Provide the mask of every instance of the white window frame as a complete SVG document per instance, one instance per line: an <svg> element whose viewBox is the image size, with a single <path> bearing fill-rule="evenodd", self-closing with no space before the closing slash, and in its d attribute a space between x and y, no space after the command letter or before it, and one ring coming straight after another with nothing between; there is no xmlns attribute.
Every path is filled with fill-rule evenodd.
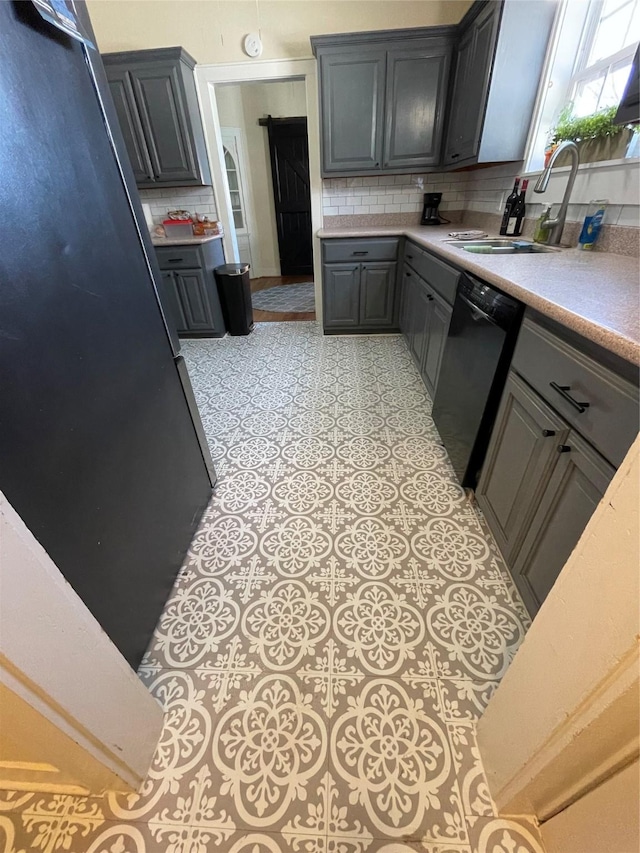
<svg viewBox="0 0 640 853"><path fill-rule="evenodd" d="M587 61L596 33L604 0L561 0L551 36L545 65L534 111L525 163L527 172L542 170L545 145L549 131L555 124L561 111L571 100L579 81L592 77L597 70L610 67L625 59L632 59L638 43L634 42L616 53L588 66Z"/></svg>
<svg viewBox="0 0 640 853"><path fill-rule="evenodd" d="M236 228L236 233L241 236L250 236L251 230L252 211L250 201L250 191L247 185L246 177L247 173L243 130L237 127L221 126L221 136L223 148L228 150L235 161L238 184L238 190L240 198L240 208L244 224L242 228Z"/></svg>

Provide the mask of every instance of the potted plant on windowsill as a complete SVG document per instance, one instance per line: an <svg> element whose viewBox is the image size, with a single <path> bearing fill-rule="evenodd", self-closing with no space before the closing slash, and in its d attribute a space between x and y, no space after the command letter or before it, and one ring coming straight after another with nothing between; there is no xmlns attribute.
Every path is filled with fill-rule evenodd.
<svg viewBox="0 0 640 853"><path fill-rule="evenodd" d="M561 113L555 126L550 132L549 145L544 155L549 156L563 140L571 140L577 143L579 150L581 163L604 161L624 158L626 150L634 133L634 129L612 123L618 107L606 108L588 116L576 117L572 115L573 105L569 104ZM560 166L569 164L569 157L563 153L556 162Z"/></svg>

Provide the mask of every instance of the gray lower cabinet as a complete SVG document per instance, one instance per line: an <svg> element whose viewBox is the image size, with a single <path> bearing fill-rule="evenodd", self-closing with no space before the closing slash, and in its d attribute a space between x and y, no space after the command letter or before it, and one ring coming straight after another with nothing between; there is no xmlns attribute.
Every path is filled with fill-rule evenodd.
<svg viewBox="0 0 640 853"><path fill-rule="evenodd" d="M565 443L570 428L516 373L511 372L506 384L481 479L476 494L478 502L485 515L504 558L511 565L528 529L534 512L558 459L557 446Z"/></svg>
<svg viewBox="0 0 640 853"><path fill-rule="evenodd" d="M174 273L179 299L183 307L187 330L197 332L204 332L213 329L215 325L210 305L210 298L207 292L207 285L204 271L199 269L185 270Z"/></svg>
<svg viewBox="0 0 640 853"><path fill-rule="evenodd" d="M536 513L529 526L528 533L513 565L512 573L515 582L530 613L535 614L551 589L613 477L615 470L574 431L570 431L564 443L556 446L557 461Z"/></svg>
<svg viewBox="0 0 640 853"><path fill-rule="evenodd" d="M406 262L403 267L400 318L400 329L404 334L410 351L427 389L433 398L438 381L444 348L453 310L452 305L448 302L421 276ZM414 263L419 254L412 249L405 253Z"/></svg>
<svg viewBox="0 0 640 853"><path fill-rule="evenodd" d="M326 332L353 331L387 331L397 327L397 288L396 283L398 242L397 238L322 240L323 274L323 325Z"/></svg>
<svg viewBox="0 0 640 853"><path fill-rule="evenodd" d="M427 29L311 37L312 45L319 64L322 155L322 176L412 171L419 168L435 167L440 164L451 53L455 27L435 27Z"/></svg>
<svg viewBox="0 0 640 853"><path fill-rule="evenodd" d="M190 245L156 248L156 253L161 271L163 303L180 336L189 337L223 337L226 331L213 270L224 262L224 256L220 240L214 240L196 246Z"/></svg>
<svg viewBox="0 0 640 853"><path fill-rule="evenodd" d="M211 181L205 144L203 127L197 99L194 76L195 61L181 48L161 48L163 49L105 54L103 60L125 144L138 187L210 185Z"/></svg>
<svg viewBox="0 0 640 853"><path fill-rule="evenodd" d="M527 311L520 333L476 493L478 501L531 616L536 614L575 546L625 454L639 430L638 370L603 352L547 320L535 318Z"/></svg>
<svg viewBox="0 0 640 853"><path fill-rule="evenodd" d="M360 326L372 326L378 328L393 325L395 289L396 264L379 263L361 265L360 282L360 299L359 314Z"/></svg>
<svg viewBox="0 0 640 853"><path fill-rule="evenodd" d="M325 328L354 328L359 325L360 309L360 265L348 264L326 264L323 268L323 300L324 322Z"/></svg>

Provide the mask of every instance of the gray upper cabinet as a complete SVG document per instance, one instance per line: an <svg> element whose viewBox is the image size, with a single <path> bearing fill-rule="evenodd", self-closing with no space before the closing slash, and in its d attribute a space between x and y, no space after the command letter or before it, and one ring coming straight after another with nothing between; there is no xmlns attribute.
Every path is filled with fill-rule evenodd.
<svg viewBox="0 0 640 853"><path fill-rule="evenodd" d="M125 68L111 67L108 74L110 88L123 137L137 184L154 181L154 174L146 141L133 91L131 76Z"/></svg>
<svg viewBox="0 0 640 853"><path fill-rule="evenodd" d="M384 97L386 54L384 50L359 50L345 54L320 55L323 168L325 174L373 171L381 169L384 122Z"/></svg>
<svg viewBox="0 0 640 853"><path fill-rule="evenodd" d="M489 4L476 18L462 37L458 46L450 118L450 123L445 152L445 164L454 164L458 160L468 160L478 153L482 124L488 92L488 83L494 51L499 19L499 8L495 5Z"/></svg>
<svg viewBox="0 0 640 853"><path fill-rule="evenodd" d="M193 72L195 61L181 48L164 49L107 54L103 56L106 71L124 139L138 187L210 185L211 181L205 146L203 127L198 105Z"/></svg>
<svg viewBox="0 0 640 853"><path fill-rule="evenodd" d="M414 49L399 48L387 51L386 114L383 167L389 169L435 166L439 164L440 157L451 49L449 43L442 41L438 47L427 42Z"/></svg>
<svg viewBox="0 0 640 853"><path fill-rule="evenodd" d="M411 171L416 168L434 167L440 164L451 51L455 32L455 27L436 27L428 29L402 30L368 33L312 37L311 42L319 63L323 176Z"/></svg>
<svg viewBox="0 0 640 853"><path fill-rule="evenodd" d="M545 0L476 0L459 24L459 38L455 56L448 124L444 149L444 164L452 168L480 163L514 161L522 159L557 5ZM518 85L513 85L515 73Z"/></svg>

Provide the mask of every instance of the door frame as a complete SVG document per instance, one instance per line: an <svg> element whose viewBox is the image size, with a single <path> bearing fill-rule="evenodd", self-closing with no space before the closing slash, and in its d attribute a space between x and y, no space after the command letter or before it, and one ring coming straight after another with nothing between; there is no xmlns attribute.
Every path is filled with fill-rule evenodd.
<svg viewBox="0 0 640 853"><path fill-rule="evenodd" d="M217 211L224 228L223 246L228 261L239 261L239 256L231 212L231 204L222 148L221 132L215 90L216 84L229 83L281 81L296 79L304 81L306 96L311 202L311 216L316 322L322 324L322 298L320 243L318 232L322 226L322 192L317 68L315 59L289 59L285 60L252 60L243 62L196 66L195 72L198 96L204 121L205 138L211 169Z"/></svg>

